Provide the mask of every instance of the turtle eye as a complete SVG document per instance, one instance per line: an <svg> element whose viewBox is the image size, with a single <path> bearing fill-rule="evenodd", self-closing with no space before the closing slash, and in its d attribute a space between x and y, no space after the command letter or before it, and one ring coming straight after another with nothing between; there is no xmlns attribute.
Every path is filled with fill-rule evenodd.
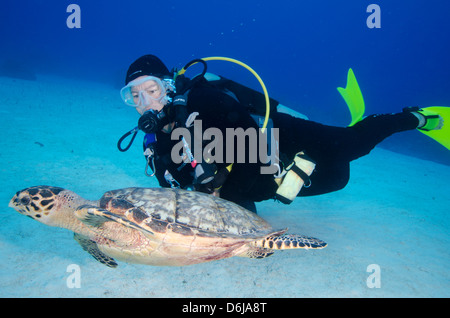
<svg viewBox="0 0 450 318"><path fill-rule="evenodd" d="M30 202L31 201L29 197L27 196L25 196L20 199L20 203L23 205L28 205Z"/></svg>

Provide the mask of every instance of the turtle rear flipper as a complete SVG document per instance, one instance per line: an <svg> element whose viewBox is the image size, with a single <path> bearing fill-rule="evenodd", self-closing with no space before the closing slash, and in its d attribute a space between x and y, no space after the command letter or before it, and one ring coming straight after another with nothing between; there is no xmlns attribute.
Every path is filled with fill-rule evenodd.
<svg viewBox="0 0 450 318"><path fill-rule="evenodd" d="M118 266L118 265L114 259L108 256L99 250L99 249L96 243L87 237L77 233L74 233L74 237L75 241L79 243L81 247L98 261L106 266L114 268Z"/></svg>
<svg viewBox="0 0 450 318"><path fill-rule="evenodd" d="M300 248L307 249L321 249L327 246L327 243L319 239L301 235L291 234L289 235L283 235L275 236L271 235L261 240L253 242L252 246L260 247L273 250L296 249Z"/></svg>

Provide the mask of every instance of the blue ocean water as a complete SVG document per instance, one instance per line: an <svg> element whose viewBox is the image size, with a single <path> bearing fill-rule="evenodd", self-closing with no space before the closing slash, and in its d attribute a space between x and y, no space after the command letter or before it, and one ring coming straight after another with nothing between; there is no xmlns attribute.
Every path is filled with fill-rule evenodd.
<svg viewBox="0 0 450 318"><path fill-rule="evenodd" d="M335 87L345 86L347 72L350 67L354 70L365 98L367 114L397 112L407 106L450 106L450 61L448 54L450 47L450 3L444 0L348 1L307 1L283 0L275 3L266 1L220 1L216 0L182 1L153 1L26 0L5 3L0 12L0 76L13 82L17 79L39 84L39 78L50 76L99 84L117 91L116 95L105 96L105 103L120 104L119 91L129 64L141 55L156 54L170 67L180 68L192 59L211 56L231 57L245 62L259 73L273 98L319 122L343 126L350 122L349 112ZM43 137L29 136L26 126L14 126L12 120L5 129L21 143L20 133L32 140L37 150L48 149L48 142L41 141L51 134L64 147L53 155L34 156L33 167L19 184L33 181L33 173L50 183L55 181L38 168L52 168L52 159L65 150L69 153L67 163L76 167L70 156L75 153L78 161L95 155L85 150L82 145L73 145L61 136L64 127L75 133L78 123L70 122L65 126L56 118L41 131ZM420 133L412 131L390 137L379 146L387 149L450 166L450 152ZM259 84L246 69L224 62L209 62L209 70L257 89ZM136 117L130 116L113 127L114 134L104 137L114 151L114 143L121 134L134 126ZM80 20L81 28L68 28L67 21L71 13L66 10L70 4L77 4L81 10ZM370 28L366 22L371 13L366 10L371 3L380 7L380 28ZM107 105L89 105L79 102L87 120L95 118L88 113L109 112ZM425 296L449 296L448 272L442 274L441 285L436 294L426 291ZM9 110L17 95L2 99L1 113L21 117L20 110ZM31 158L22 153L3 155L2 161L19 168L18 159ZM92 161L106 171L113 164L125 168L132 155L119 162ZM57 181L70 183L69 168L60 167ZM86 143L95 131L107 134L107 129L78 132ZM73 181L74 190L84 189L84 195L94 192L95 182L87 189ZM426 216L405 213L403 221L412 219L425 222ZM1 171L8 180L14 177L13 170L3 166ZM19 188L4 188L2 202ZM51 92L43 91L40 100L54 102ZM448 262L447 250L431 256ZM339 294L317 290L313 296L334 296ZM141 162L135 170L129 169L126 173L142 175ZM176 286L159 294L149 294L157 297L170 295ZM443 232L441 246L448 246L448 233ZM325 206L344 199L331 196L330 202L320 202ZM355 290L343 296L368 296ZM119 116L126 111L113 109L110 113ZM20 237L27 238L27 226L20 225L24 230ZM93 199L108 189L98 188ZM436 214L449 208L440 206L441 210L427 211ZM397 180L399 184L408 184L409 178ZM184 270L195 277L196 268ZM243 293L244 296L265 296L257 293ZM73 107L77 107L76 97L70 96ZM276 221L264 208L263 215ZM64 165L65 159L53 159L60 165ZM374 202L384 214L382 202ZM326 223L322 231L335 229ZM84 171L76 172L81 181L84 177ZM419 170L420 176L435 172ZM17 295L9 290L0 296ZM43 102L39 111L45 113L46 109ZM220 275L226 269L214 269ZM293 292L292 296L309 296ZM37 111L30 106L25 112ZM70 120L70 116L62 115L63 120ZM436 220L446 219L432 214ZM321 254L311 253L312 259ZM431 199L429 194L420 200ZM35 229L49 230L36 225ZM118 178L114 186L121 186ZM284 254L289 261L292 254ZM409 192L412 200L418 198ZM6 221L11 216L1 216Z"/></svg>
<svg viewBox="0 0 450 318"><path fill-rule="evenodd" d="M353 68L361 86L366 102L367 113L397 112L406 106L449 105L450 63L448 58L450 26L448 15L450 4L443 0L433 2L400 0L376 2L380 9L380 28L369 28L366 21L373 12L367 10L372 1L345 2L323 1L281 1L275 5L262 1L132 1L128 2L99 0L98 1L26 1L6 4L0 14L0 28L2 43L0 57L4 74L47 73L111 83L117 88L121 87L127 67L137 57L149 53L158 55L168 66L180 68L193 58L212 56L232 57L248 64L260 74L268 88L269 94L287 105L308 115L311 119L326 123L345 125L350 119L344 103L334 88L344 86L348 67ZM450 156L438 145L431 144L422 136L407 133L386 142L383 146L449 164ZM213 62L209 71L233 78L258 89L259 85L245 69L222 62ZM68 5L75 3L80 7L80 28L69 28L66 23L72 11L67 12ZM410 142L411 138L418 139L419 143Z"/></svg>

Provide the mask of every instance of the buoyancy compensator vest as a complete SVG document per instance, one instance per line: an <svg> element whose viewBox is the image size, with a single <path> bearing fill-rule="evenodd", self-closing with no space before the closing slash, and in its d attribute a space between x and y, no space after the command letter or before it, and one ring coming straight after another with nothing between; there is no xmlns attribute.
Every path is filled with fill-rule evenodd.
<svg viewBox="0 0 450 318"><path fill-rule="evenodd" d="M245 64L233 59L221 57L209 57L211 58L196 59L188 63L179 71L173 70L175 90L172 94L170 103L164 107L164 114L158 114L166 123L168 119L175 121L177 127L184 127L188 115L186 107L190 90L199 82L204 81L236 99L249 113L264 131L267 127L273 127L269 114L277 111L278 101L269 97L264 84L258 74ZM285 204L291 203L298 194L303 186L307 187L310 182L309 178L316 164L301 151L289 162L281 167L279 173L275 176L275 180L279 187L275 195L276 199ZM206 60L223 60L232 62L247 68L258 79L264 92L264 94L227 78L207 72ZM118 143L119 150L124 151L129 149L139 129L147 133L144 139L144 155L147 161L145 171L146 175L151 176L156 174L154 162L156 144L155 131L142 129L144 121L141 117L139 126L122 136ZM219 189L232 169L232 164L219 171L208 165L198 166L194 158L191 158L190 164L194 170L195 179L210 181L209 176L216 183L206 182L208 190ZM202 63L204 67L200 74L190 79L184 76L187 69L197 63ZM166 170L164 174L165 181L172 187L179 187L180 183ZM157 129L162 128L156 124L158 120L157 114L149 113L148 115L152 125ZM130 144L125 148L120 147L121 141L134 132ZM149 166L153 173L149 173Z"/></svg>

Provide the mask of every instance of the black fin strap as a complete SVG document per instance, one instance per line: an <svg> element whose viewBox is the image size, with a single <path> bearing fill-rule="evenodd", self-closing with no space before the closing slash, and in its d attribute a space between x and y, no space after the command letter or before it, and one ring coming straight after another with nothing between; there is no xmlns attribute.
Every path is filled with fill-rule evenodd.
<svg viewBox="0 0 450 318"><path fill-rule="evenodd" d="M438 119L440 116L438 114L434 115L425 115L421 113L421 114L425 119L425 124L421 127L416 129L418 129L424 131L430 131L434 129L428 129L422 127L425 127L427 125L428 121L428 119Z"/></svg>

